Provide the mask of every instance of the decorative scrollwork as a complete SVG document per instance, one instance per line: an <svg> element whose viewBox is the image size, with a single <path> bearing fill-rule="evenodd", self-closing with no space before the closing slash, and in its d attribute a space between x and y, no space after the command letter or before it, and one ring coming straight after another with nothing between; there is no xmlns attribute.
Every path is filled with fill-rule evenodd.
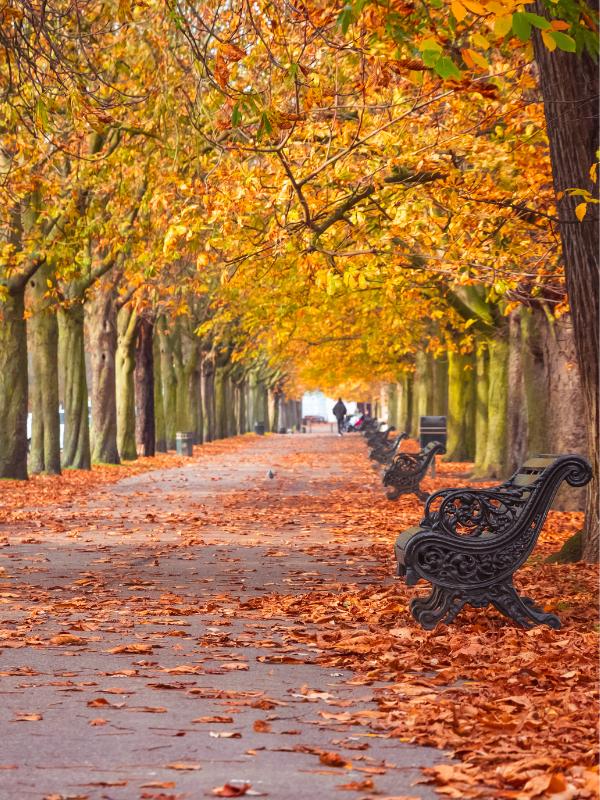
<svg viewBox="0 0 600 800"><path fill-rule="evenodd" d="M501 534L513 527L525 508L532 494L532 487L517 488L517 487L495 490L457 490L447 493L436 512L425 518L424 524L430 524L433 531L443 531L460 535L479 536L485 533Z"/></svg>

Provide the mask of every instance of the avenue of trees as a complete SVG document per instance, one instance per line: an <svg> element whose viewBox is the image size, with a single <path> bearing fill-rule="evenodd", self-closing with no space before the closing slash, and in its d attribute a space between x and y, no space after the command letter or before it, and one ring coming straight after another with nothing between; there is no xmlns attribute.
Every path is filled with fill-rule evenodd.
<svg viewBox="0 0 600 800"><path fill-rule="evenodd" d="M528 452L587 452L596 477L588 492L583 557L597 559L598 391L597 14L585 0L524 4L514 0L323 3L166 0L8 0L0 15L0 477L23 479L29 474L110 463L174 447L176 431L192 431L198 443L252 430L258 420L275 430L297 424L299 391L316 387L373 401L400 428L414 431L421 413L449 415L449 459L474 461L478 477L504 477ZM59 445L59 405L64 405L64 443ZM28 449L27 412L33 422Z"/></svg>

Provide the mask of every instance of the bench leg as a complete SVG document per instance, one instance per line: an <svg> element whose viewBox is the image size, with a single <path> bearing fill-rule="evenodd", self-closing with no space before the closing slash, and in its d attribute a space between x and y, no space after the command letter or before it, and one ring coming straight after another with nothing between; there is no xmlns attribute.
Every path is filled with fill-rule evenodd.
<svg viewBox="0 0 600 800"><path fill-rule="evenodd" d="M560 620L556 615L545 612L530 598L519 596L512 583L508 582L488 588L490 602L501 612L516 622L520 626L527 629L542 624L558 630L561 626Z"/></svg>
<svg viewBox="0 0 600 800"><path fill-rule="evenodd" d="M414 491L414 492L419 500L424 503L428 500L430 494L424 491L418 485Z"/></svg>
<svg viewBox="0 0 600 800"><path fill-rule="evenodd" d="M409 608L411 613L417 622L426 630L432 630L440 622L447 624L453 621L462 608L465 602L457 591L434 586L432 592L425 598L416 598L411 600Z"/></svg>

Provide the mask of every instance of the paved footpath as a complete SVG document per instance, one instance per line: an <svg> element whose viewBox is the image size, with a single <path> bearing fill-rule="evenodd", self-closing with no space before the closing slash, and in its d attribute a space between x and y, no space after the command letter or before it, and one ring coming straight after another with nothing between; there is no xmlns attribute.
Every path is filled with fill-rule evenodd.
<svg viewBox="0 0 600 800"><path fill-rule="evenodd" d="M228 783L277 800L296 798L435 797L430 787L413 784L421 775L417 768L444 761L444 754L327 718L328 713L374 709L374 685L352 683L352 674L316 663L317 648L290 635L296 623L273 608L268 615L254 612L252 598L333 589L340 583L362 586L381 580L374 565L360 555L364 539L343 540L343 523L331 513L330 496L357 479L356 464L371 481L363 443L352 437L341 439L328 434L246 437L235 448L197 457L184 467L144 473L94 490L76 507L53 504L39 510L52 535L37 521L8 532L10 545L0 550L0 727L0 800L80 800L195 800ZM343 760L337 767L332 752ZM355 786L342 792L339 784Z"/></svg>

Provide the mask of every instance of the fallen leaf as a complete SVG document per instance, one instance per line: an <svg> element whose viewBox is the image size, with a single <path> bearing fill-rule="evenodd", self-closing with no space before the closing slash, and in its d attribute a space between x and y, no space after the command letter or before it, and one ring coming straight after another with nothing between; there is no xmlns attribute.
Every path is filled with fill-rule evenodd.
<svg viewBox="0 0 600 800"><path fill-rule="evenodd" d="M347 761L344 757L337 753L333 752L323 752L319 754L319 761L323 764L328 766L344 768L342 767L350 767L352 766L351 762Z"/></svg>

